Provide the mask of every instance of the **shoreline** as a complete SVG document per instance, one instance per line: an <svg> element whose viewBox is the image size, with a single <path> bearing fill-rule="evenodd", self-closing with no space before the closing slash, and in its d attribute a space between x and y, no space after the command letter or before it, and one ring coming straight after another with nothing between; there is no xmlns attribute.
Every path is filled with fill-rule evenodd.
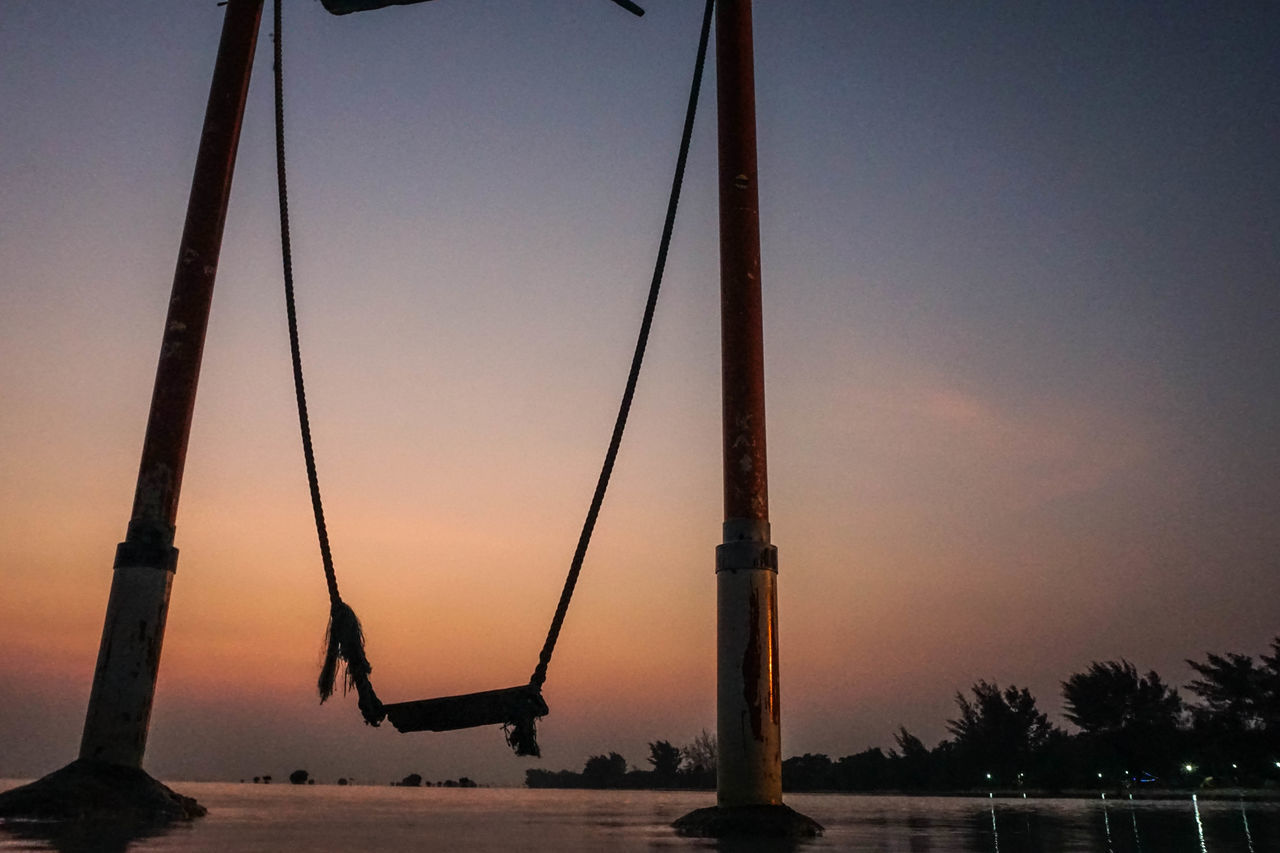
<svg viewBox="0 0 1280 853"><path fill-rule="evenodd" d="M818 795L823 796L967 799L1028 800L1069 799L1073 800L1104 799L1120 801L1176 801L1194 797L1202 801L1280 802L1280 788L1223 788L1198 789L1160 789L1126 790L1120 789L1024 790L1005 789L932 791L884 790L852 791L831 789L819 790L783 790L786 796ZM631 791L714 793L714 789L663 787L625 788L560 787L532 788L522 785L480 784L473 788L445 786L420 786L454 790L597 791L608 792ZM287 782L269 783L269 787L286 789L315 787L332 788L349 787L353 788L414 787L379 783L354 782L347 785L318 781L311 785L294 785ZM179 787L192 784L206 785L255 786L252 782L244 780L164 780L165 785ZM35 780L18 778L0 778L0 792L23 786Z"/></svg>

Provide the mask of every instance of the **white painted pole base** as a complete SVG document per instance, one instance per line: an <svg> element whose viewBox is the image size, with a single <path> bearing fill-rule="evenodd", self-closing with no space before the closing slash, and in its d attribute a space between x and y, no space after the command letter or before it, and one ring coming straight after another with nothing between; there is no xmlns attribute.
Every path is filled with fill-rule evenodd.
<svg viewBox="0 0 1280 853"><path fill-rule="evenodd" d="M768 543L767 523L755 523L764 527L748 539L728 540L717 551L718 688L717 715L717 801L719 806L774 805L782 804L777 609L776 549ZM731 523L726 523L726 534L730 534Z"/></svg>
<svg viewBox="0 0 1280 853"><path fill-rule="evenodd" d="M174 572L163 568L143 567L118 567L114 571L101 642L80 750L80 758L131 767L140 767L145 748Z"/></svg>

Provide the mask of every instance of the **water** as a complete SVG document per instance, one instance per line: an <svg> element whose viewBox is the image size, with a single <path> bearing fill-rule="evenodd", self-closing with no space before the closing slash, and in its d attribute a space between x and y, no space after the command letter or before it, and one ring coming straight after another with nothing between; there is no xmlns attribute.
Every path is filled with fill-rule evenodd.
<svg viewBox="0 0 1280 853"><path fill-rule="evenodd" d="M729 844L677 837L668 825L677 817L714 801L711 793L691 792L409 788L186 783L173 786L209 807L208 817L141 837L107 837L101 829L25 838L12 824L0 831L0 850L119 851L355 851L566 851L867 851L871 853L1190 853L1280 853L1280 802L1202 801L1187 797L1168 801L1090 800L1044 800L826 795L790 795L787 803L826 825L825 837L807 842Z"/></svg>

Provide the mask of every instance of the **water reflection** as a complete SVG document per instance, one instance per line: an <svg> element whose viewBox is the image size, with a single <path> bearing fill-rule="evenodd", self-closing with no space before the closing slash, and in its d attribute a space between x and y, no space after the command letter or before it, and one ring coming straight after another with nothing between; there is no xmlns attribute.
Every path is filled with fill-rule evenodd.
<svg viewBox="0 0 1280 853"><path fill-rule="evenodd" d="M1243 798L1240 803L1240 810L1246 841L1248 853L1254 853L1254 849L1252 835L1249 826L1247 813Z"/></svg>
<svg viewBox="0 0 1280 853"><path fill-rule="evenodd" d="M994 853L999 853L999 834L997 825L993 795L989 793L989 798L991 802L991 806L990 810Z"/></svg>
<svg viewBox="0 0 1280 853"><path fill-rule="evenodd" d="M1112 845L1109 816L1106 799L1106 795L1104 792L1101 796L1106 845L1107 853L1115 853L1114 849Z"/></svg>
<svg viewBox="0 0 1280 853"><path fill-rule="evenodd" d="M706 846L722 853L796 853L813 842L808 839L761 838L723 838L706 841Z"/></svg>
<svg viewBox="0 0 1280 853"><path fill-rule="evenodd" d="M1195 820L1200 846L1202 853L1207 853L1207 847L1205 841L1203 824L1201 819L1197 795L1193 794L1191 798L1195 816Z"/></svg>
<svg viewBox="0 0 1280 853"><path fill-rule="evenodd" d="M1136 810L1134 804L1133 794L1129 794L1129 809L1133 834L1134 844L1136 853L1141 853L1142 847L1138 827Z"/></svg>
<svg viewBox="0 0 1280 853"><path fill-rule="evenodd" d="M911 814L906 818L908 850L912 853L930 853L934 848L932 841L932 824L928 818L917 814Z"/></svg>
<svg viewBox="0 0 1280 853"><path fill-rule="evenodd" d="M17 840L20 845L17 849L58 851L62 853L125 853L135 841L162 837L175 827L172 823L112 821L65 822L57 821L0 821L0 842L7 836ZM10 848L9 843L0 843L1 847Z"/></svg>
<svg viewBox="0 0 1280 853"><path fill-rule="evenodd" d="M1061 815L1038 808L1036 803L1020 800L1003 802L988 798L987 809L972 812L965 845L960 848L950 845L939 847L949 853L958 849L986 853L1057 853L1070 847L1065 843L1070 825Z"/></svg>
<svg viewBox="0 0 1280 853"><path fill-rule="evenodd" d="M1146 801L1109 797L1090 800L982 800L928 802L939 811L932 819L919 815L901 819L896 827L877 824L876 831L864 823L855 832L830 836L835 848L893 851L963 851L969 853L1174 853L1256 853L1280 850L1280 804L1196 799L1187 796L1178 800ZM948 821L948 813L961 819L957 825ZM967 801L967 811L957 815Z"/></svg>
<svg viewBox="0 0 1280 853"><path fill-rule="evenodd" d="M789 796L790 805L826 824L826 836L812 841L683 839L675 836L669 822L701 804L705 795L695 792L605 792L418 789L320 786L263 791L261 787L191 783L192 792L210 807L210 815L193 823L166 827L81 827L11 824L0 829L0 849L182 853L195 850L302 850L313 853L369 849L396 853L426 849L542 853L606 850L615 853L722 851L729 853L1058 853L1275 853L1280 850L1280 803L1211 799L1204 794L1160 801L1095 796L1091 799L955 798L821 795Z"/></svg>

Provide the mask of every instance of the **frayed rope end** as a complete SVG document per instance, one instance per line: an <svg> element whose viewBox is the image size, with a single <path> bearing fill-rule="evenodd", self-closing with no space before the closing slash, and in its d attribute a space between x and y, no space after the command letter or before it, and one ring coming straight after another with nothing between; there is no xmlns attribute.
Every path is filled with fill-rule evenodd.
<svg viewBox="0 0 1280 853"><path fill-rule="evenodd" d="M533 681L519 691L520 699L516 707L511 709L512 713L503 726L506 741L517 756L541 758L541 754L536 735L536 726L537 720L548 714L549 710L541 694L540 682Z"/></svg>
<svg viewBox="0 0 1280 853"><path fill-rule="evenodd" d="M503 727L505 737L508 744L513 750L516 756L525 757L541 757L540 748L536 738L536 723L537 717L528 716L507 722Z"/></svg>
<svg viewBox="0 0 1280 853"><path fill-rule="evenodd" d="M386 715L369 679L371 668L365 653L362 627L354 611L344 602L339 599L332 605L325 640L325 653L318 681L318 692L322 703L333 695L341 669L344 696L350 689L356 689L359 699L358 705L367 724L377 726Z"/></svg>

